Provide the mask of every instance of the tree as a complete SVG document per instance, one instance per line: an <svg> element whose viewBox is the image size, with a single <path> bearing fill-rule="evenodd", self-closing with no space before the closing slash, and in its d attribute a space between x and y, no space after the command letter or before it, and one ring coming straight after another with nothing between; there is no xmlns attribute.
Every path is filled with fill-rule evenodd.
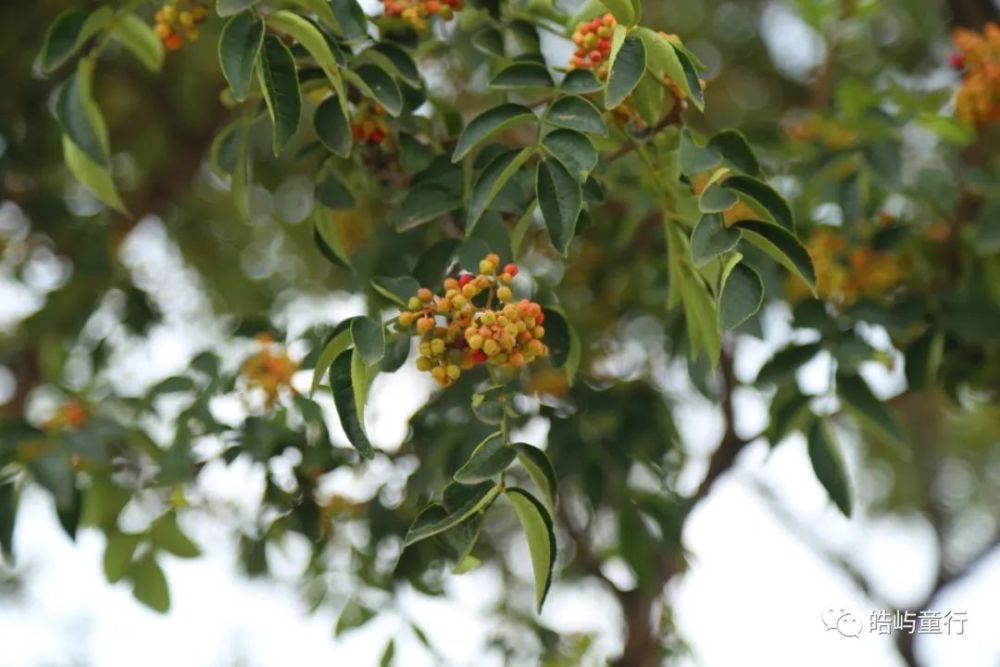
<svg viewBox="0 0 1000 667"><path fill-rule="evenodd" d="M442 592L442 580L486 563L501 570L512 591L497 612L537 642L499 640L508 654L565 665L583 660L588 644L562 640L536 618L553 580L596 579L619 601L625 629L619 665L654 666L682 651L663 589L687 568L681 533L689 514L753 442L807 447L814 474L843 515L857 513L859 493L843 461L842 442L859 442L864 468L892 470L891 488L863 504L866 513L923 513L941 549L940 575L920 609L995 549L999 539L960 529L970 511L1000 519L987 463L996 452L1000 306L994 155L1000 48L990 3L807 2L795 7L824 58L777 72L754 26L764 3L589 1L576 8L544 0L385 0L366 12L356 1L174 0L162 6L90 2L57 15L57 2L17 9L18 36L46 34L42 44L6 43L3 60L15 85L4 100L4 200L15 223L4 226L5 259L44 303L6 335L0 361L14 376L14 394L0 409L0 545L9 560L20 492L30 483L48 490L69 536L85 525L105 533L107 580L128 580L142 603L163 611L171 600L158 555L198 556L182 527L199 474L208 461L245 458L268 472L257 521L242 530L243 562L250 575L267 573L266 545L296 532L312 544L310 574L321 605L335 553L350 561L353 595L339 626L343 630L371 618L371 591L393 592L404 581L429 595ZM128 259L123 247L149 214L161 218L227 338L185 361L183 370L137 391L116 376L122 343L146 337L160 325L166 294ZM397 452L371 444L364 411L374 379L406 367L428 373L437 387ZM716 402L724 433L695 492L682 493L677 478L688 457L675 424L675 398L696 391ZM321 492L323 476L343 467L369 472L374 458L406 477L401 501L388 500L389 479L363 505ZM368 313L291 331L283 308L291 294L331 294L334 290L362 296ZM738 369L744 341L765 337L765 312L786 313L796 334L752 378ZM734 394L755 390L769 403L769 426L759 434L739 431ZM957 462L973 471L962 503L941 495L942 467ZM140 494L159 509L144 531L122 529L120 511ZM829 361L826 389L806 392L796 374L818 356ZM877 365L906 368L892 399L868 378ZM72 272L67 280L33 282L26 267L48 263ZM532 418L548 426L545 450L516 440ZM507 546L526 539L533 581L523 581ZM848 559L829 553L882 608L890 609ZM825 554L830 550L776 501L775 512ZM624 587L605 574L613 559L627 563L635 583ZM222 419L212 401L241 396L240 419ZM944 49L948 10L967 30ZM917 665L913 635L899 634L900 656ZM269 463L290 456L294 479L282 480ZM358 524L369 537L360 545L338 528ZM674 366L684 368L684 387L663 380ZM348 440L330 435L333 414ZM32 116L48 102L52 121Z"/></svg>

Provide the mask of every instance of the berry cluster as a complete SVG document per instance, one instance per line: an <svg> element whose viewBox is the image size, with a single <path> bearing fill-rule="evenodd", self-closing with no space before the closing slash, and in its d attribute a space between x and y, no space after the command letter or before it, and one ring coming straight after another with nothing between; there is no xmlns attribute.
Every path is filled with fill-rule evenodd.
<svg viewBox="0 0 1000 667"><path fill-rule="evenodd" d="M952 36L958 52L952 56L951 62L952 66L964 70L963 82L956 101L956 114L965 122L978 128L1000 120L1000 26L994 23L988 23L982 34L965 29L957 29Z"/></svg>
<svg viewBox="0 0 1000 667"><path fill-rule="evenodd" d="M178 50L182 45L182 34L192 41L198 39L198 27L207 18L207 9L205 5L197 0L168 0L156 13L154 18L155 24L154 31L168 50Z"/></svg>
<svg viewBox="0 0 1000 667"><path fill-rule="evenodd" d="M616 20L610 12L602 16L579 24L572 36L572 40L577 48L570 60L569 70L584 68L593 69L598 77L603 80L607 78L609 61L612 43L611 39L616 25Z"/></svg>
<svg viewBox="0 0 1000 667"><path fill-rule="evenodd" d="M243 374L249 387L262 389L266 398L266 407L271 408L276 402L282 389L287 388L294 393L294 389L291 385L291 379L298 367L290 358L285 351L276 349L273 338L270 334L262 333L257 338L260 347L259 351L246 360L243 367Z"/></svg>
<svg viewBox="0 0 1000 667"><path fill-rule="evenodd" d="M48 420L44 423L43 428L52 431L63 431L79 429L87 424L90 418L88 411L84 405L79 401L75 399L69 399L62 403Z"/></svg>
<svg viewBox="0 0 1000 667"><path fill-rule="evenodd" d="M420 337L418 370L430 372L440 386L446 387L459 378L463 370L469 370L478 365L487 364L509 370L516 369L550 353L544 342L544 314L539 304L525 299L515 301L510 285L519 270L514 263L501 267L497 254L490 254L480 262L478 276L465 272L445 280L443 294L437 296L429 288L421 288L408 304L408 309L399 315L399 324L404 327L415 327Z"/></svg>
<svg viewBox="0 0 1000 667"><path fill-rule="evenodd" d="M413 28L419 32L427 29L429 19L435 16L439 16L446 21L451 20L455 12L463 9L464 0L383 0L385 16L392 18L400 18L411 24Z"/></svg>
<svg viewBox="0 0 1000 667"><path fill-rule="evenodd" d="M836 231L820 227L806 245L815 267L817 278L817 290L821 298L839 306L849 306L862 296L883 297L904 280L908 267L908 262L891 253L862 246L850 247L847 239ZM800 292L792 295L805 298L806 294L800 281L789 283Z"/></svg>
<svg viewBox="0 0 1000 667"><path fill-rule="evenodd" d="M381 106L376 104L366 108L364 107L358 109L352 122L352 132L355 142L363 144L378 145L386 141L389 137L389 129L384 116L385 112Z"/></svg>

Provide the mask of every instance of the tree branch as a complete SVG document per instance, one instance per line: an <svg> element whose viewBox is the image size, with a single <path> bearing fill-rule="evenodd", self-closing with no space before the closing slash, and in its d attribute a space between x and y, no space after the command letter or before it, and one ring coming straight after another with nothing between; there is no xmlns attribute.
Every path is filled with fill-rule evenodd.
<svg viewBox="0 0 1000 667"><path fill-rule="evenodd" d="M674 105L670 112L653 125L645 139L650 139L663 130L673 125L679 125L683 124L683 118L684 102L678 101ZM613 162L623 157L636 149L638 144L634 141L630 141L622 146L606 158L607 163Z"/></svg>
<svg viewBox="0 0 1000 667"><path fill-rule="evenodd" d="M737 384L734 371L732 350L724 344L720 360L721 398L720 404L722 411L725 429L721 442L711 457L708 470L705 477L699 486L694 497L699 500L707 496L715 482L728 470L732 467L738 455L749 442L738 435L735 430L735 410L733 400L733 392Z"/></svg>

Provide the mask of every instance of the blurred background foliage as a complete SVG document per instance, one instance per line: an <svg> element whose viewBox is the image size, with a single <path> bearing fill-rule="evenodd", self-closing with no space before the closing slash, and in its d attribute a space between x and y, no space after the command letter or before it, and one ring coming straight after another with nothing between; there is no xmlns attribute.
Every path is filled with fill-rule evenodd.
<svg viewBox="0 0 1000 667"><path fill-rule="evenodd" d="M574 385L556 368L533 372L522 398L520 425L541 419L561 485L559 577L600 579L620 605L623 649L617 665L656 665L686 649L674 630L663 587L687 567L681 533L687 514L747 446L764 438L774 447L807 424L809 406L835 417L837 438L858 448L856 511L872 516L918 517L934 530L940 573L922 600L885 600L845 554L825 554L885 609L923 609L996 547L1000 533L1000 217L995 131L968 127L952 117L952 100L962 74L949 67L950 31L959 24L978 29L997 15L988 0L801 0L784 2L646 1L644 24L680 35L707 65L706 114L688 112L688 125L705 134L736 126L750 138L774 183L791 201L819 273L822 304L807 298L771 262L750 257L778 299L726 341L720 371L687 360L683 317L665 311L664 243L652 186L634 160L622 159L601 171L608 200L593 214L565 264L539 244L527 260L542 289L555 292L581 337L584 360ZM364 503L322 492L323 474L359 464L352 450L331 441L325 420L331 405L283 392L272 411L250 400L247 418L231 424L211 406L215 396L254 394L242 360L275 348L251 342L260 331L272 332L306 371L339 315L333 308L312 313L316 324L287 331L289 303L341 291L363 295L372 313L388 306L369 286L370 276L409 273L434 241L454 235L445 224L395 231L392 183L401 176L370 153L349 179L358 206L335 216L358 271L341 271L317 252L309 223L317 161L270 157L269 127L259 122L252 129L255 176L249 223L240 218L207 155L229 118L214 44L222 21L211 17L198 41L171 55L157 77L123 54L110 52L101 63L97 97L111 131L115 173L132 215L109 213L70 178L62 164L57 123L47 112L54 83L33 67L43 33L67 3L43 0L0 4L0 70L7 85L0 101L0 277L21 295L0 324L0 366L4 371L0 432L0 542L11 559L10 533L23 471L51 492L66 532L92 525L108 535L107 576L132 580L138 598L157 609L170 603L155 554L198 555L176 517L200 509L190 486L209 460L247 458L269 470L258 517L236 524L248 574L266 575L268 544L300 532L313 547L303 592L317 606L349 598L337 632L368 621L401 581L438 595L462 545L429 540L400 552L401 537L417 512L489 430L470 415L471 381L434 396L417 413L399 450L380 454L388 471ZM514 514L501 512L488 520L472 555L498 565L510 586L496 613L511 623L495 644L514 661L562 666L583 663L591 645L586 637L560 637L532 615L530 584L510 561ZM219 338L171 378L127 384L116 378L116 349L163 329L174 283L198 294L182 304ZM701 484L683 494L677 478L691 460L676 426L676 400L697 391L716 403L724 432ZM801 370L819 355L842 372L880 366L890 372L891 417L861 402L853 418L839 414L833 386L806 388ZM476 108L483 60L461 36L449 48L430 51L426 65L442 83L437 94L459 108ZM144 276L123 251L146 215L157 215L181 259L178 276ZM792 323L792 334L762 371L740 361L747 339L766 337L767 312ZM755 391L770 405L770 423L762 434L737 430L733 393ZM154 519L142 531L124 533L116 520L137 497ZM900 657L919 665L911 635L898 635ZM627 564L629 582L607 576L612 563ZM272 472L277 458L292 462L290 476Z"/></svg>

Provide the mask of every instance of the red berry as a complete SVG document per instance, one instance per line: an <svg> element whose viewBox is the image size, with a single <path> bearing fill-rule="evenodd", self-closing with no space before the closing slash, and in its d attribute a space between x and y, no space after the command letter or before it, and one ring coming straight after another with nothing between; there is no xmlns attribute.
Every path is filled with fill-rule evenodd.
<svg viewBox="0 0 1000 667"><path fill-rule="evenodd" d="M606 53L610 51L612 45L610 40L605 38L599 40L597 48L601 51Z"/></svg>
<svg viewBox="0 0 1000 667"><path fill-rule="evenodd" d="M595 17L589 24L589 28L592 30L596 30L603 25L603 19L600 17Z"/></svg>
<svg viewBox="0 0 1000 667"><path fill-rule="evenodd" d="M474 278L471 274L467 273L463 273L459 278L458 284L460 289L466 285L474 280Z"/></svg>
<svg viewBox="0 0 1000 667"><path fill-rule="evenodd" d="M518 269L517 265L513 263L509 263L503 267L502 272L509 274L513 277L518 275Z"/></svg>
<svg viewBox="0 0 1000 667"><path fill-rule="evenodd" d="M949 61L951 67L958 70L963 69L965 65L965 56L959 52L955 52L951 54Z"/></svg>
<svg viewBox="0 0 1000 667"><path fill-rule="evenodd" d="M384 135L381 131L377 130L372 133L371 138L372 143L380 143L384 140Z"/></svg>
<svg viewBox="0 0 1000 667"><path fill-rule="evenodd" d="M472 355L473 360L477 363L485 363L487 360L487 355L481 350L476 350Z"/></svg>
<svg viewBox="0 0 1000 667"><path fill-rule="evenodd" d="M599 62L603 59L603 55L599 50L595 50L590 53L590 60L595 63Z"/></svg>

